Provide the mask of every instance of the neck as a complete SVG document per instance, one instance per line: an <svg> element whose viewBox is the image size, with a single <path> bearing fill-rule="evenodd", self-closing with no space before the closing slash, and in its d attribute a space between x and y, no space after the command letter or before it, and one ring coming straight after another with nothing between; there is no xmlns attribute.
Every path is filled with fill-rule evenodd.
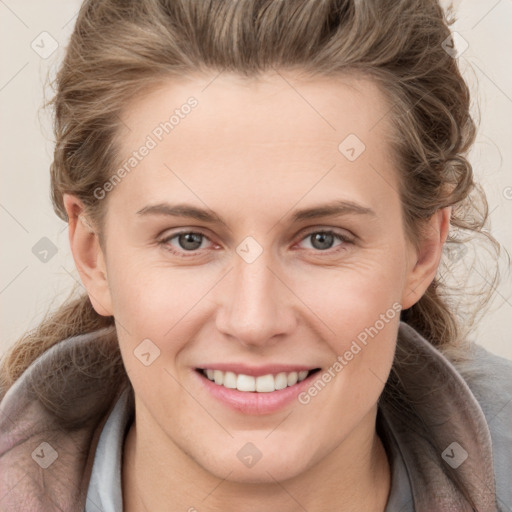
<svg viewBox="0 0 512 512"><path fill-rule="evenodd" d="M368 442L354 450L346 447L343 443L307 471L292 478L280 481L274 480L264 483L242 483L216 477L206 471L167 438L167 444L173 447L167 451L153 435L146 436L144 430L138 432L135 422L129 431L125 442L122 473L123 509L128 512L157 512L169 510L170 503L174 510L210 512L217 510L243 510L247 512L256 512L262 510L279 510L283 512L293 512L299 509L315 512L334 510L345 512L384 512L390 488L390 468L384 447L374 428Z"/></svg>

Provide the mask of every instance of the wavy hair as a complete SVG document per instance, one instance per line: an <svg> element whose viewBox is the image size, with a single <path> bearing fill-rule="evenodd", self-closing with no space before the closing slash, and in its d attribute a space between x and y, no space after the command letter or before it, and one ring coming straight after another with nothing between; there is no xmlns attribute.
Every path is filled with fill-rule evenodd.
<svg viewBox="0 0 512 512"><path fill-rule="evenodd" d="M405 229L409 238L418 243L424 223L439 208L453 206L448 246L464 245L471 236L483 235L499 255L499 243L484 229L489 211L482 189L474 182L472 168L466 156L475 139L476 128L470 112L470 93L456 62L445 49L454 19L434 0L114 0L88 0L83 3L54 84L55 96L45 105L53 108L55 147L51 169L51 195L55 213L67 222L62 193L73 193L84 203L86 216L97 228L101 238L107 201L97 201L93 191L107 181L121 163L116 136L120 131L120 114L130 101L170 79L190 73L231 71L245 77L257 76L271 69L299 69L312 76L332 76L338 73L358 74L374 80L389 101L392 131L389 135L399 179ZM113 318L97 315L87 295L73 295L37 327L23 336L3 357L0 378L0 397L38 355L65 338L115 324ZM401 313L401 319L419 331L431 343L453 357L463 357L464 336L462 327L472 324L466 319L461 323L453 305L454 289L449 293L448 278L453 252L444 255L443 269L415 305ZM479 312L497 283L497 273L489 281L489 295L478 289Z"/></svg>

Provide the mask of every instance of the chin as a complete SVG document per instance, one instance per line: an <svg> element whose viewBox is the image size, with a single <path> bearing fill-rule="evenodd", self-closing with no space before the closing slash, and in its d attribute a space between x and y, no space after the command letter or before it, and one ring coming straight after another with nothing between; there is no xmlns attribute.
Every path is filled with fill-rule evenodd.
<svg viewBox="0 0 512 512"><path fill-rule="evenodd" d="M264 484L280 482L296 477L307 469L307 464L299 454L295 457L291 454L286 459L278 446L272 453L268 449L260 451L261 457L256 461L257 454L256 449L248 444L240 450L221 455L211 454L209 460L194 459L204 470L219 479L242 484ZM249 454L253 453L252 461Z"/></svg>
<svg viewBox="0 0 512 512"><path fill-rule="evenodd" d="M242 468L238 466L231 466L227 465L222 468L218 468L224 470L217 473L211 473L218 478L224 479L230 482L241 484L274 484L278 481L281 482L292 479L303 472L297 468L292 469L282 463L264 463L261 460L254 468Z"/></svg>

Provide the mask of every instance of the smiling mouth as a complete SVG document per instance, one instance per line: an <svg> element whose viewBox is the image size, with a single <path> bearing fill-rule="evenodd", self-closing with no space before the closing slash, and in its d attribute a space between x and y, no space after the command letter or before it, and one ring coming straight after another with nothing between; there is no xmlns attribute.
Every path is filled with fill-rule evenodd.
<svg viewBox="0 0 512 512"><path fill-rule="evenodd" d="M198 368L195 370L202 376L219 386L244 392L261 393L268 393L291 387L321 370L317 368L307 371L307 370L296 372L282 372L275 374L269 374L256 377L248 375L233 373L235 372Z"/></svg>

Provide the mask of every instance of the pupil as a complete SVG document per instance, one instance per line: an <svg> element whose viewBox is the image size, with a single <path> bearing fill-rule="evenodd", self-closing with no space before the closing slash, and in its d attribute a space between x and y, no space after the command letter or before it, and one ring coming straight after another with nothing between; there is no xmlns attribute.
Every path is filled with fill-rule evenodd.
<svg viewBox="0 0 512 512"><path fill-rule="evenodd" d="M196 233L187 233L180 236L180 243L183 247L188 249L193 250L197 249L201 244L201 235ZM314 242L313 245L318 249L327 249L331 246L333 239L333 235L328 233L316 233L313 238ZM181 243L184 239L184 244ZM192 248L191 246L187 244L192 244Z"/></svg>
<svg viewBox="0 0 512 512"><path fill-rule="evenodd" d="M316 242L320 242L320 247L316 247L316 248L321 249L328 249L332 243L333 235L328 233L316 233L314 237L314 241L313 245L314 247ZM327 239L327 244L325 244L325 243Z"/></svg>
<svg viewBox="0 0 512 512"><path fill-rule="evenodd" d="M196 233L187 233L185 234L180 236L180 244L183 248L191 250L194 250L198 248L201 244L201 235ZM181 243L184 239L184 244L181 244ZM190 245L188 244L192 244L192 248Z"/></svg>

